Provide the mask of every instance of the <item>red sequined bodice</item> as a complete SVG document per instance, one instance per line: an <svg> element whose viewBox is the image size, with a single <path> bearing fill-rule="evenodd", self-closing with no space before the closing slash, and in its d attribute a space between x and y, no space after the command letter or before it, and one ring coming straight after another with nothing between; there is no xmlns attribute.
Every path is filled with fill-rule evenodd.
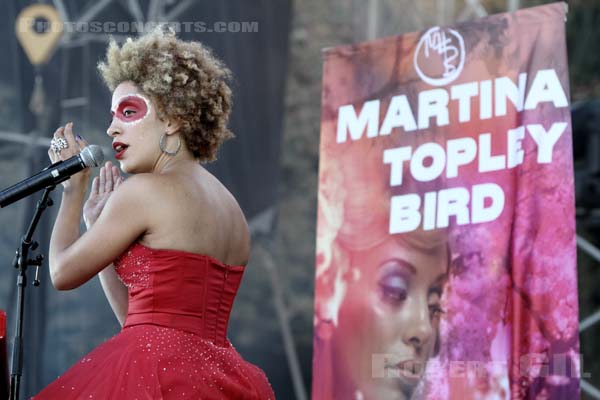
<svg viewBox="0 0 600 400"><path fill-rule="evenodd" d="M244 267L227 265L209 256L179 250L150 248L136 242L114 262L116 272L129 290L129 302L128 313L124 327L142 324L150 324L174 328L193 333L211 341L217 346L225 346L228 321L233 303L242 278Z"/></svg>

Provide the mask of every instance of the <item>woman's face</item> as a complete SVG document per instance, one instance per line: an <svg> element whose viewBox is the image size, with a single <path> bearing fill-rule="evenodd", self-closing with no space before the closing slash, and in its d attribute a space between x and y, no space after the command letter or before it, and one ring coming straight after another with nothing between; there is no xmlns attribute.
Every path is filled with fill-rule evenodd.
<svg viewBox="0 0 600 400"><path fill-rule="evenodd" d="M345 393L353 398L378 399L408 399L419 381L427 361L434 353L437 341L439 321L441 312L440 303L443 286L446 280L448 257L446 243L426 250L414 247L391 237L378 246L367 250L351 253L351 263L344 300L340 306L338 324L333 341L336 380L348 383L345 391L350 390L354 393Z"/></svg>
<svg viewBox="0 0 600 400"><path fill-rule="evenodd" d="M124 172L133 173L148 172L152 171L161 153L159 146L160 135L165 132L166 124L158 118L154 102L140 90L137 86L130 82L123 82L113 92L111 108L111 123L106 133L113 138L113 148L115 152L115 157L120 163L120 167Z"/></svg>

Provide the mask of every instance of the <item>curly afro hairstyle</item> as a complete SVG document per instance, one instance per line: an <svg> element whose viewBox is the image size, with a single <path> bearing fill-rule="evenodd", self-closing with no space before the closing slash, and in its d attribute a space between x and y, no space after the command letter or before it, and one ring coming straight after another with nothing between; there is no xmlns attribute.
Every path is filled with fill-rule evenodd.
<svg viewBox="0 0 600 400"><path fill-rule="evenodd" d="M134 40L130 38L120 47L113 39L107 48L106 61L98 63L98 68L107 86L113 91L121 82L131 81L156 102L158 116L162 119L166 117L181 124L180 132L189 150L201 162L215 161L218 148L226 140L234 136L227 126L232 103L231 92L228 82L231 77L231 72L223 63L213 55L211 50L198 42L188 42L177 39L174 32L164 25Z"/></svg>

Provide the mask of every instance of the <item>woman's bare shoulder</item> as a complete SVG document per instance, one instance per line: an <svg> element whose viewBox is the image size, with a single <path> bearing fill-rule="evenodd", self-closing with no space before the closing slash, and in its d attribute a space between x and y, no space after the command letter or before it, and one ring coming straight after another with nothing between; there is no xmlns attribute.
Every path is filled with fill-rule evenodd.
<svg viewBox="0 0 600 400"><path fill-rule="evenodd" d="M196 175L190 171L177 174L137 174L128 179L132 180L127 190L138 193L139 197L143 197L144 208L152 211L149 216L149 228L142 241L150 247L165 248L172 248L209 255L231 265L246 265L249 256L250 238L247 222L242 209L235 198L224 185L211 175L205 174Z"/></svg>
<svg viewBox="0 0 600 400"><path fill-rule="evenodd" d="M140 173L129 176L124 182L132 187L138 188L147 187L160 184L160 183L165 181L165 178L161 174L145 173Z"/></svg>
<svg viewBox="0 0 600 400"><path fill-rule="evenodd" d="M119 190L142 196L139 197L142 199L151 199L161 193L167 193L172 185L172 180L160 174L144 173L139 173L129 177L120 185Z"/></svg>

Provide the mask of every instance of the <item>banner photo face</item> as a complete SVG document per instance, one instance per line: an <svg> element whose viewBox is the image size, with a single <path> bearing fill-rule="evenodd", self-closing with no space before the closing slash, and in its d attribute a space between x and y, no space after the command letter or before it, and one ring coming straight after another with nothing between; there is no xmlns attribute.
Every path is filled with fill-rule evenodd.
<svg viewBox="0 0 600 400"><path fill-rule="evenodd" d="M565 11L562 2L506 14L500 14L471 22L326 50L324 63L318 209L313 378L312 399L578 399L580 375L573 174L568 75L565 40Z"/></svg>

